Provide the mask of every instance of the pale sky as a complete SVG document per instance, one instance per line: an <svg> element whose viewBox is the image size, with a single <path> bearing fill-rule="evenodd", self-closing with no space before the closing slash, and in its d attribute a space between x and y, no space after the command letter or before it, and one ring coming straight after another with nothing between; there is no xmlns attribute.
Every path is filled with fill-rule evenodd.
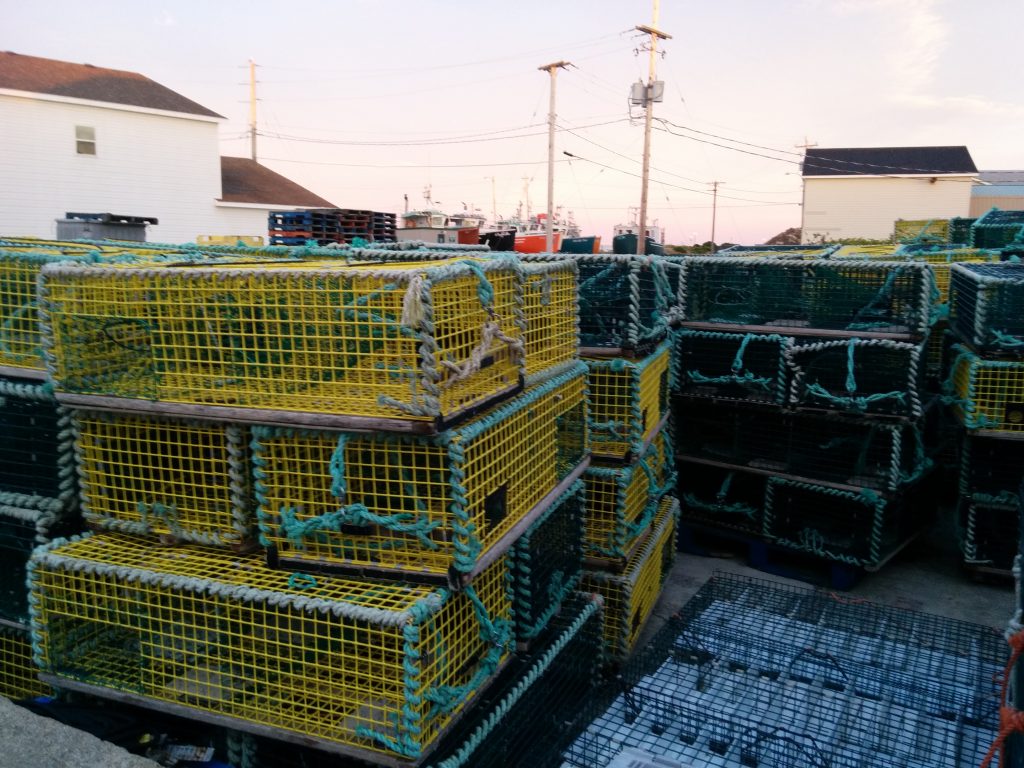
<svg viewBox="0 0 1024 768"><path fill-rule="evenodd" d="M416 208L428 183L441 207L454 212L469 204L491 216L493 187L498 215L512 214L524 197L524 176L534 213L546 208L548 76L537 67L563 58L575 66L558 75L555 203L572 212L585 234L600 234L610 244L611 228L639 203L643 120L631 120L626 96L631 83L647 76L648 59L634 25L652 23L651 0L574 0L505 2L449 0L346 0L294 3L179 0L173 4L113 1L7 3L0 35L0 49L142 73L227 117L220 130L222 155L248 155L248 59L258 63L259 160L343 207L402 212L404 193ZM805 138L821 147L966 145L981 170L1024 169L1024 80L1018 52L1024 21L1024 0L663 0L658 27L671 34L657 65L666 100L655 107L650 204L670 243L705 242L711 235L710 181L720 180L716 235L718 241L756 243L800 222L799 152Z"/></svg>

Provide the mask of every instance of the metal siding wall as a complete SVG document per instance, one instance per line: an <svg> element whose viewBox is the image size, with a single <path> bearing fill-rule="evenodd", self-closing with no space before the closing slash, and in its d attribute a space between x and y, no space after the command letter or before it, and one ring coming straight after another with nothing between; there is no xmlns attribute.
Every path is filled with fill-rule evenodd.
<svg viewBox="0 0 1024 768"><path fill-rule="evenodd" d="M895 219L911 219L949 218L968 215L972 185L965 177L960 181L941 179L932 185L928 179L863 177L859 178L809 178L804 180L803 243L813 242L818 233L828 239L853 238L884 239L891 237Z"/></svg>

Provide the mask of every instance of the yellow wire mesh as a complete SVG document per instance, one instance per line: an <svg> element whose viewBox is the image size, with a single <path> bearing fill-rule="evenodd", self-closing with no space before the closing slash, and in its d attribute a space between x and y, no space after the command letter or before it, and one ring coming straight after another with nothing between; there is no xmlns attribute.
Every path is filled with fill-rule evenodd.
<svg viewBox="0 0 1024 768"><path fill-rule="evenodd" d="M636 456L657 429L667 409L671 341L665 341L651 355L639 361L632 361L621 358L610 359L590 358L585 360L588 366L588 387L590 399L592 430L592 445L595 456L623 460L631 455Z"/></svg>
<svg viewBox="0 0 1024 768"><path fill-rule="evenodd" d="M927 236L944 242L948 240L949 228L949 221L945 219L917 220L910 220L896 219L894 223L894 241L903 242Z"/></svg>
<svg viewBox="0 0 1024 768"><path fill-rule="evenodd" d="M889 261L894 260L899 260L899 257L895 255L900 245L898 244L879 244L877 245L843 245L835 251L828 255L828 258L876 258Z"/></svg>
<svg viewBox="0 0 1024 768"><path fill-rule="evenodd" d="M304 577L266 568L260 555L241 556L195 545L167 548L121 534L104 533L65 544L37 558L32 589L38 605L34 627L44 670L97 687L125 691L207 712L216 713L378 753L389 753L388 747L362 729L425 747L477 691L459 689L471 680L490 646L468 595L395 583ZM506 565L501 559L474 581L475 592L491 621L510 617ZM457 696L452 708L439 708L432 699L448 691ZM410 715L418 725L418 734L408 729Z"/></svg>
<svg viewBox="0 0 1024 768"><path fill-rule="evenodd" d="M138 534L160 534L207 544L238 544L251 536L255 521L252 503L248 449L249 435L245 427L170 418L78 411L73 414L84 516L91 525Z"/></svg>
<svg viewBox="0 0 1024 768"><path fill-rule="evenodd" d="M27 258L32 254L27 251L20 259L18 252L5 249L0 252L0 365L30 369L45 369L41 354L41 346L36 305L36 280L44 260Z"/></svg>
<svg viewBox="0 0 1024 768"><path fill-rule="evenodd" d="M663 584L675 559L675 528L678 520L679 504L674 497L666 496L661 502L650 534L643 546L631 559L625 573L621 575L593 571L585 572L582 584L584 591L596 591L604 597L604 637L609 657L621 660L630 655L645 624L656 604Z"/></svg>
<svg viewBox="0 0 1024 768"><path fill-rule="evenodd" d="M1024 362L983 359L955 345L953 349L954 360L952 374L952 381L956 399L953 406L954 411L967 428L1013 433L1024 432Z"/></svg>
<svg viewBox="0 0 1024 768"><path fill-rule="evenodd" d="M421 420L449 417L480 405L517 386L521 373L519 296L522 278L509 262L478 262L494 292L490 308L481 301L482 281L456 260L429 264L348 265L333 261L236 265L176 265L150 269L129 265L54 269L43 274L50 371L62 391L176 402Z"/></svg>
<svg viewBox="0 0 1024 768"><path fill-rule="evenodd" d="M664 430L655 437L642 459L650 474L638 463L623 467L592 465L584 474L586 489L585 534L584 548L587 558L604 562L610 566L620 564L649 529L651 521L651 505L657 502L659 491L663 492L672 486L674 472L667 443L669 435Z"/></svg>
<svg viewBox="0 0 1024 768"><path fill-rule="evenodd" d="M0 696L15 700L51 695L53 690L38 679L38 669L33 662L29 631L0 625Z"/></svg>
<svg viewBox="0 0 1024 768"><path fill-rule="evenodd" d="M570 362L576 357L578 344L578 308L577 271L572 261L533 263L524 265L524 313L526 325L525 340L526 376L533 378L545 370Z"/></svg>
<svg viewBox="0 0 1024 768"><path fill-rule="evenodd" d="M468 543L458 528L470 529L482 555L581 463L588 449L586 422L585 371L583 366L531 389L462 427L432 439L305 430L255 428L256 489L263 544L276 547L281 557L343 565L446 574L458 552L455 542ZM386 516L396 525L313 527L312 519L328 520L342 505L364 504L370 514ZM338 460L343 461L344 500L334 495ZM287 516L293 515L295 529L312 526L298 536L289 536ZM460 509L468 516L460 521ZM339 454L339 437L344 444Z"/></svg>

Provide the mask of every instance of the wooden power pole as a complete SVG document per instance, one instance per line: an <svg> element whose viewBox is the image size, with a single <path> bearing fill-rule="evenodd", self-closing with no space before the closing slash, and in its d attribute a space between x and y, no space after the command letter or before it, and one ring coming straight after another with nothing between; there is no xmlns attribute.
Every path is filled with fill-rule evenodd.
<svg viewBox="0 0 1024 768"><path fill-rule="evenodd" d="M554 249L554 224L553 219L554 205L553 201L554 191L555 124L556 118L555 112L557 71L570 65L567 61L558 61L537 68L550 74L550 95L548 120L549 124L548 149L547 209L546 230L546 249L550 254Z"/></svg>
<svg viewBox="0 0 1024 768"><path fill-rule="evenodd" d="M660 0L654 0L652 26L641 25L635 26L638 31L650 35L649 48L649 77L646 87L644 100L646 105L644 143L642 170L642 183L637 250L637 254L642 255L646 252L646 233L648 202L648 191L650 164L650 148L653 105L655 98L657 43L658 39L671 39L671 36L657 29L659 14Z"/></svg>

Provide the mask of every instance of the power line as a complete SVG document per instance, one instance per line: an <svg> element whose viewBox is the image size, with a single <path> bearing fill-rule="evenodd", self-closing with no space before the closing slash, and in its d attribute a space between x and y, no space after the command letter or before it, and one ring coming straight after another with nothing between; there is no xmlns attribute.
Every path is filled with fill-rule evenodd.
<svg viewBox="0 0 1024 768"><path fill-rule="evenodd" d="M417 169L426 168L469 168L515 166L531 165L531 166L544 164L545 160L535 161L527 161L492 163L454 164L438 164L434 163L418 164L374 164L344 163L310 160L300 160L289 158L274 158L266 157L262 159L269 161L299 164L344 167L371 168L384 169L393 168L398 169L413 168ZM555 160L556 163L570 162L567 160Z"/></svg>
<svg viewBox="0 0 1024 768"><path fill-rule="evenodd" d="M285 134L260 132L260 135L285 141L319 144L350 146L382 146L386 147L401 146L422 146L473 143L532 137L542 135L546 135L546 131L504 136L498 135L523 128L515 128L477 134L473 134L433 139L394 141L361 141L295 136ZM627 118L621 118L614 120L582 126L578 128L590 128L625 122Z"/></svg>
<svg viewBox="0 0 1024 768"><path fill-rule="evenodd" d="M891 172L902 171L911 174L931 175L948 173L948 171L933 169L920 169L843 160L836 158L816 158L810 161L802 154L737 140L676 124L663 118L657 118L661 123L686 131L768 151L800 157L802 160L793 160L761 154L673 132L667 128L661 129L672 135L742 153L801 166L836 171L850 175L867 175L890 178L902 178L901 174ZM830 163L837 163L890 170L889 174L868 171L858 172L854 170L841 168L818 161L823 159ZM973 184L973 180L947 179L947 181L960 181Z"/></svg>
<svg viewBox="0 0 1024 768"><path fill-rule="evenodd" d="M576 159L596 165L603 168L636 178L642 178L639 174L634 173L600 163L569 152L563 151L563 154L572 159ZM766 202L730 196L720 195L718 196L727 199L758 203L764 205L799 205L799 202L776 202L766 203ZM652 180L664 186L705 195L711 195L712 193L705 190L694 189L658 180Z"/></svg>

